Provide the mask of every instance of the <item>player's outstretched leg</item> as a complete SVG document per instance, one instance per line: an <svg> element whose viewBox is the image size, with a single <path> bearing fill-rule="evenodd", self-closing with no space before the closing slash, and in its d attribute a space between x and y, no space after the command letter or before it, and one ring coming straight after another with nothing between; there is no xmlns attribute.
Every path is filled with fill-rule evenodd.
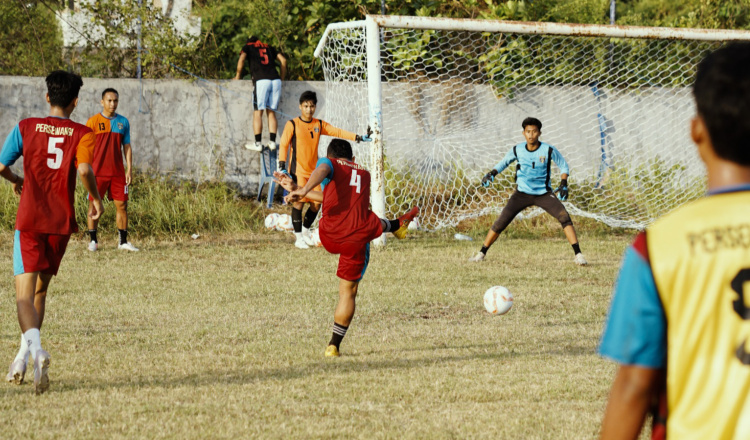
<svg viewBox="0 0 750 440"><path fill-rule="evenodd" d="M396 226L394 221L390 222L392 226L391 231L396 238L401 239L405 238L407 233L409 224L418 216L419 212L419 207L415 206L409 211L397 219L398 225Z"/></svg>

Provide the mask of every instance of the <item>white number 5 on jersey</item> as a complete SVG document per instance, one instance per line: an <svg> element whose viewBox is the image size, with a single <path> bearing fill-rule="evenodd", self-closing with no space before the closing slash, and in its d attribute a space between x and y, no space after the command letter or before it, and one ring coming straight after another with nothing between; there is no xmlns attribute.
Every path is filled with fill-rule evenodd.
<svg viewBox="0 0 750 440"><path fill-rule="evenodd" d="M63 151L61 148L57 148L56 145L62 143L65 139L61 137L50 137L48 143L48 154L54 155L54 158L48 158L47 163L48 167L52 169L58 169L61 167L63 156Z"/></svg>
<svg viewBox="0 0 750 440"><path fill-rule="evenodd" d="M356 170L352 170L352 173L350 182L350 186L356 187L356 192L359 194L361 191L361 176L357 174Z"/></svg>

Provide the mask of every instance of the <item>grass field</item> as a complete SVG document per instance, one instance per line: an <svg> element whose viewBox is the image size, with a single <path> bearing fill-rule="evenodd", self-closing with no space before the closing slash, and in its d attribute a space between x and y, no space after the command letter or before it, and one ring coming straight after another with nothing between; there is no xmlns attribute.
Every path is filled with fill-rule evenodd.
<svg viewBox="0 0 750 440"><path fill-rule="evenodd" d="M82 239L72 240L59 275L51 285L41 342L52 355L50 392L35 397L32 385L0 385L1 438L432 438L572 439L596 437L615 366L595 355L620 257L631 237L624 235L583 234L581 244L591 266L575 267L571 250L558 228L552 237L500 238L481 265L465 262L480 243L453 241L448 234L420 234L373 252L368 272L360 287L357 314L342 345L342 358L326 360L322 355L331 333L332 313L337 298L336 259L321 248L301 252L293 247L291 235L278 232L217 235L196 240L162 240L142 238L136 244L143 251L136 254L116 252L114 239L102 242L101 251L89 254ZM4 232L0 235L1 301L0 312L0 366L5 370L16 353L19 337L11 266L12 236ZM492 317L483 310L482 293L497 283L511 288L517 302L507 316Z"/></svg>

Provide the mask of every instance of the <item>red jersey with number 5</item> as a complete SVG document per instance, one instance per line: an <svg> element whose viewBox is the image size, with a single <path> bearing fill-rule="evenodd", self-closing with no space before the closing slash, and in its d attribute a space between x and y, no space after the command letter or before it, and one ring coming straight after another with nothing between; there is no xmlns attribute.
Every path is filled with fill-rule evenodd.
<svg viewBox="0 0 750 440"><path fill-rule="evenodd" d="M24 119L18 124L7 138L0 153L0 163L10 167L19 157L23 156L24 181L17 214L16 230L52 234L70 234L78 231L74 209L74 196L78 163L91 163L94 155L95 136L90 128L65 118L48 117Z"/></svg>
<svg viewBox="0 0 750 440"><path fill-rule="evenodd" d="M370 187L371 177L369 172L363 167L351 161L340 159L321 158L320 162L331 163L332 171L324 182L322 213L320 228L321 240L338 242L349 241L367 243L382 235L382 226L378 217L370 209Z"/></svg>

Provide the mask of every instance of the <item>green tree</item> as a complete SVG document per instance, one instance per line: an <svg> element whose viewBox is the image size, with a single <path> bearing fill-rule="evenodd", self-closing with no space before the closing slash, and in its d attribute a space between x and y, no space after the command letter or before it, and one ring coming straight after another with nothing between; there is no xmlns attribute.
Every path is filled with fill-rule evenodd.
<svg viewBox="0 0 750 440"><path fill-rule="evenodd" d="M6 0L0 3L0 74L9 75L38 76L46 76L50 71L64 67L62 56L62 37L53 12L40 2L25 0Z"/></svg>

